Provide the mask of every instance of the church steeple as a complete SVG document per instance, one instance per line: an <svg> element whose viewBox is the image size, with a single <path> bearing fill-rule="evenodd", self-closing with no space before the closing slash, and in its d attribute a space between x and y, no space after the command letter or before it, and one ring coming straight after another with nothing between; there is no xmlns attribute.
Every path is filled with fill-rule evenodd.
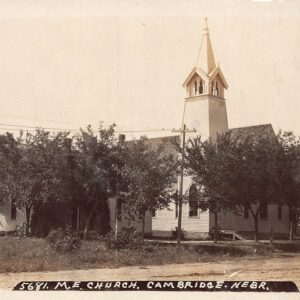
<svg viewBox="0 0 300 300"><path fill-rule="evenodd" d="M226 131L228 127L225 98L223 93L228 87L227 83L223 75L219 65L216 65L211 43L209 31L207 23L207 18L205 18L205 26L196 63L185 81L183 85L185 87L187 95L185 99L185 103L183 117L183 124L186 124L189 129L196 129L198 135L200 134L206 137L214 137L219 133Z"/></svg>
<svg viewBox="0 0 300 300"><path fill-rule="evenodd" d="M213 71L216 67L214 56L210 39L208 26L207 22L207 18L205 18L205 28L202 30L204 31L202 37L199 53L197 58L196 67L200 69L205 73L208 75L209 74Z"/></svg>
<svg viewBox="0 0 300 300"><path fill-rule="evenodd" d="M197 59L196 64L183 84L187 91L187 97L193 97L206 94L224 98L224 89L228 89L228 85L223 75L219 65L216 65L212 47L210 39L209 31L207 23L207 18L205 18L205 26Z"/></svg>

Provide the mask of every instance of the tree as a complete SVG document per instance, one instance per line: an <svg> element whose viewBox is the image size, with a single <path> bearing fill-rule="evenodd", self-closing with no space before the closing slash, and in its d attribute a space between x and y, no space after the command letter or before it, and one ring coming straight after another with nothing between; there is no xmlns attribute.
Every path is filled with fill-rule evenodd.
<svg viewBox="0 0 300 300"><path fill-rule="evenodd" d="M230 210L228 209L235 210L235 204L224 197L224 185L222 173L224 172L224 152L220 150L226 145L226 148L230 146L228 138L218 139L218 144L212 140L206 140L202 141L200 136L199 137L190 141L190 147L187 147L187 173L192 176L193 180L198 187L198 205L201 210L204 211L208 210L214 214L214 241L217 242L218 236L218 214L223 211ZM220 151L217 150L219 146Z"/></svg>
<svg viewBox="0 0 300 300"><path fill-rule="evenodd" d="M50 230L68 226L72 223L72 202L73 196L72 176L70 166L71 148L72 140L69 136L69 132L59 132L49 136L45 149L37 150L38 155L43 153L43 157L42 159L45 163L47 178L47 180L43 182L44 187L48 185L47 194L43 199L43 201L35 201L33 207L31 218L31 231L33 235L40 236L46 236Z"/></svg>
<svg viewBox="0 0 300 300"><path fill-rule="evenodd" d="M277 159L278 177L278 186L277 184L279 199L279 204L287 203L289 210L290 233L289 236L290 240L292 240L294 236L295 228L296 230L299 217L300 199L300 138L295 136L292 132L285 132L279 131L277 136L279 147L278 155Z"/></svg>
<svg viewBox="0 0 300 300"><path fill-rule="evenodd" d="M99 128L99 137L93 133L91 126L88 126L86 131L82 130L75 138L75 142L73 152L74 157L73 168L74 192L74 198L75 204L80 206L85 212L85 220L84 239L88 238L88 233L92 217L96 214L97 218L102 218L109 213L107 201L108 197L107 193L111 179L111 168L112 164L111 159L111 151L116 143L114 136L114 129L115 125L111 125L108 129ZM106 228L103 231L107 231L109 220L107 220Z"/></svg>
<svg viewBox="0 0 300 300"><path fill-rule="evenodd" d="M248 209L253 217L254 224L255 240L258 241L258 235L259 231L258 224L259 217L263 206L274 200L277 180L276 173L276 144L272 138L259 136L251 136L237 137L232 135L230 131L223 134L218 135L216 139L210 139L203 142L199 139L194 141L187 150L187 158L190 172L193 176L194 180L204 187L204 196L207 195L211 202L207 205L216 212L228 207L236 207L244 210Z"/></svg>
<svg viewBox="0 0 300 300"><path fill-rule="evenodd" d="M18 207L24 209L26 217L26 234L33 233L43 236L47 234L50 229L72 224L72 212L75 207L81 206L86 213L84 237L87 237L92 217L96 214L97 220L102 222L102 234L109 230L109 211L107 201L107 189L113 180L114 172L112 167L116 145L114 134L114 124L107 129L99 128L99 136L94 134L90 126L71 139L68 132L60 132L53 134L42 129L37 129L34 134L21 132L17 140L10 134L0 136L0 159L2 166L0 173L0 188L1 198L11 202Z"/></svg>
<svg viewBox="0 0 300 300"><path fill-rule="evenodd" d="M145 227L145 216L147 211L153 211L167 207L170 202L170 188L174 180L174 175L175 167L173 156L169 155L160 155L160 148L156 151L151 149L151 147L148 141L145 137L140 138L142 139L129 142L127 146L124 165L121 170L120 173L122 177L123 186L125 186L126 193L123 193L122 200L127 211L135 217L139 216L142 220L142 235L144 239Z"/></svg>
<svg viewBox="0 0 300 300"><path fill-rule="evenodd" d="M37 129L35 134L29 133L23 134L23 131L17 140L20 157L15 163L9 174L9 179L6 184L7 188L7 196L12 197L17 206L25 210L26 220L26 233L29 234L31 230L31 221L32 211L40 204L61 201L66 201L67 193L67 189L64 183L66 182L63 173L66 168L65 158L62 154L67 150L65 143L68 133L61 132L51 137L50 133L42 129Z"/></svg>
<svg viewBox="0 0 300 300"><path fill-rule="evenodd" d="M0 172L0 202L8 202L15 205L15 200L14 193L10 189L10 181L13 177L13 173L16 165L20 159L20 152L18 146L18 142L14 139L13 134L7 133L4 135L0 135L0 161L1 165Z"/></svg>

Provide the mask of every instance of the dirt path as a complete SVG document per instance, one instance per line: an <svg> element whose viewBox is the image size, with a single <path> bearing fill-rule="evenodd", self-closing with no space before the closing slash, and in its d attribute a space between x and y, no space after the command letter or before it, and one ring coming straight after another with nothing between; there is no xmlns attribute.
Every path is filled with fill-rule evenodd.
<svg viewBox="0 0 300 300"><path fill-rule="evenodd" d="M29 281L57 280L61 281L66 280L91 281L112 280L249 280L293 280L300 289L300 254L289 254L267 259L257 259L253 258L249 259L242 258L222 261L190 264L182 264L159 266L135 267L123 267L115 269L100 269L78 270L51 272L10 273L0 274L0 289L10 289L19 282L24 280Z"/></svg>

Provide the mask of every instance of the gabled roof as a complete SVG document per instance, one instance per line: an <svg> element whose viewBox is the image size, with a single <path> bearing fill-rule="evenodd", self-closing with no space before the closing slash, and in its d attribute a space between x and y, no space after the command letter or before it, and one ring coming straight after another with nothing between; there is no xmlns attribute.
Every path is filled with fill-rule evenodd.
<svg viewBox="0 0 300 300"><path fill-rule="evenodd" d="M206 74L200 69L196 67L195 66L189 74L186 80L184 81L183 86L184 87L188 85L188 84L195 74L196 74L206 81L208 82L209 80L209 78L207 74Z"/></svg>
<svg viewBox="0 0 300 300"><path fill-rule="evenodd" d="M257 137L270 138L275 140L276 139L276 135L271 124L261 124L263 125L248 126L246 127L234 128L227 130L232 133L233 138L244 139L242 138L251 137Z"/></svg>
<svg viewBox="0 0 300 300"><path fill-rule="evenodd" d="M153 151L154 150L160 151L160 154L167 155L172 155L175 157L179 156L178 155L178 151L176 148L176 144L179 144L180 142L180 137L179 135L176 135L172 136L168 136L162 137L150 138L146 141L148 142Z"/></svg>
<svg viewBox="0 0 300 300"><path fill-rule="evenodd" d="M219 66L215 68L209 75L209 79L212 80L218 75L219 75L223 83L225 88L227 89L228 87L228 85L222 72Z"/></svg>
<svg viewBox="0 0 300 300"><path fill-rule="evenodd" d="M228 85L222 72L219 66L212 70L210 74L206 74L200 69L196 67L194 67L183 84L183 87L186 87L195 74L196 74L200 77L207 82L211 81L212 80L218 75L219 75L226 89L228 88Z"/></svg>

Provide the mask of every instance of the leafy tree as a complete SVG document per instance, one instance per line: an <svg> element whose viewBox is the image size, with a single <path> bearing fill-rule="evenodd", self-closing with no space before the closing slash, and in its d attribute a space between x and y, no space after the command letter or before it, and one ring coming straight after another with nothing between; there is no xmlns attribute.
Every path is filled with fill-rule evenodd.
<svg viewBox="0 0 300 300"><path fill-rule="evenodd" d="M225 161L224 151L220 151L225 147L228 148L232 145L228 137L220 138L216 142L212 140L206 140L202 141L200 136L196 139L190 140L190 144L187 148L187 166L188 174L192 176L193 180L198 187L198 202L199 208L203 211L208 210L214 214L214 241L217 242L218 236L218 214L229 209L235 211L236 207L233 203L224 197L225 192L223 190L225 187L222 174L226 171L224 163Z"/></svg>
<svg viewBox="0 0 300 300"><path fill-rule="evenodd" d="M74 208L80 206L86 213L84 237L87 237L91 220L96 212L97 219L102 225L103 233L109 229L109 212L107 202L107 190L114 178L113 164L117 157L116 144L114 136L114 124L108 129L99 128L99 136L95 135L89 126L86 131L81 130L80 134L70 140L68 132L61 132L54 134L38 128L34 133L22 133L16 140L12 135L0 136L0 159L2 166L0 173L1 180L0 187L1 199L6 199L20 208L24 209L26 216L26 232L45 236L51 228L70 225Z"/></svg>
<svg viewBox="0 0 300 300"><path fill-rule="evenodd" d="M40 236L46 236L49 232L52 229L69 226L72 220L72 202L73 196L72 175L72 171L70 167L70 158L72 154L71 149L72 139L69 138L69 132L59 132L48 137L47 148L37 152L39 153L44 152L43 159L47 166L47 181L44 181L44 186L48 186L47 193L43 199L43 201L36 201L35 200L31 217L31 228L32 234Z"/></svg>
<svg viewBox="0 0 300 300"><path fill-rule="evenodd" d="M173 156L167 155L158 155L161 153L160 148L156 151L152 149L148 140L144 136L139 140L132 141L127 144L125 159L125 163L120 172L124 186L126 186L126 193L123 193L122 200L127 211L134 217L139 216L142 220L142 232L143 238L145 231L145 216L147 211L153 211L167 207L169 206L170 200L169 189L174 181L174 170L175 172Z"/></svg>
<svg viewBox="0 0 300 300"><path fill-rule="evenodd" d="M279 204L286 203L289 207L290 234L289 235L290 240L293 239L295 230L296 230L299 217L300 199L300 138L295 136L292 132L285 132L279 131L277 137L279 145L278 158L277 156L278 179L277 192L279 196Z"/></svg>
<svg viewBox="0 0 300 300"><path fill-rule="evenodd" d="M255 239L257 242L259 233L258 222L262 207L274 200L277 181L276 170L276 152L277 147L273 139L260 136L256 137L250 135L242 138L233 136L229 131L215 138L202 142L197 140L187 149L190 173L193 175L194 180L204 187L204 197L207 193L209 201L207 205L216 212L228 207L236 207L242 209L249 209L254 222Z"/></svg>
<svg viewBox="0 0 300 300"><path fill-rule="evenodd" d="M0 202L5 201L16 205L14 194L9 188L10 181L12 177L15 167L17 163L21 157L20 152L18 146L18 142L14 138L12 134L8 133L4 135L0 135L0 161L1 165L0 172Z"/></svg>
<svg viewBox="0 0 300 300"><path fill-rule="evenodd" d="M85 221L84 238L88 238L88 233L92 218L96 214L97 218L100 219L106 218L105 226L104 231L107 231L109 226L109 219L107 217L109 214L108 206L107 202L108 196L107 192L109 188L111 179L111 168L112 164L111 157L111 150L113 149L116 142L114 135L114 124L107 129L100 127L99 136L95 135L90 125L85 132L83 129L75 138L75 141L73 153L73 163L74 197L75 204L81 207L85 212Z"/></svg>
<svg viewBox="0 0 300 300"><path fill-rule="evenodd" d="M23 134L22 132L18 139L20 158L14 166L10 174L10 178L7 184L7 194L14 199L17 206L25 209L26 219L26 232L29 233L31 229L30 226L32 212L37 205L51 201L66 201L67 189L63 183L65 179L62 175L66 167L63 154L67 149L65 144L68 133L59 133L51 137L50 133L42 129L37 129L35 134L29 133Z"/></svg>

